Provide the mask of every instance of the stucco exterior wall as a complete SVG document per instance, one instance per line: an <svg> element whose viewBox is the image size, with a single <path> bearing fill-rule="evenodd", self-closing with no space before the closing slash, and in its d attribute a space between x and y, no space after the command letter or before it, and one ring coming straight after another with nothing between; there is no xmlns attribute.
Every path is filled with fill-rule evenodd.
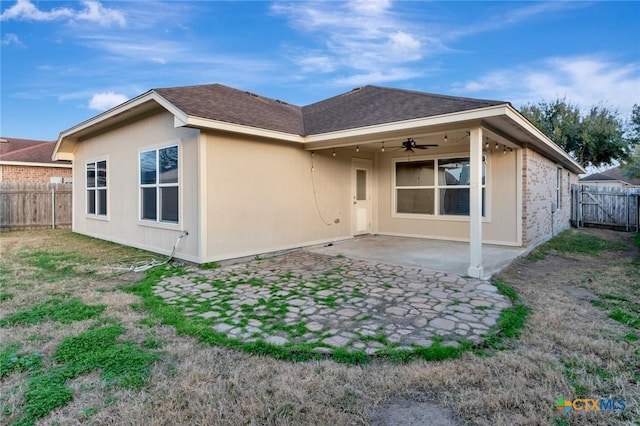
<svg viewBox="0 0 640 426"><path fill-rule="evenodd" d="M571 185L578 182L578 176L531 149L524 147L522 156L523 208L522 228L523 232L523 245L527 246L541 242L562 230L570 227L571 209ZM559 167L561 176L560 187L560 198L558 203L557 198L558 173ZM552 203L558 204L556 211L552 214Z"/></svg>
<svg viewBox="0 0 640 426"><path fill-rule="evenodd" d="M407 158L407 154L402 151L379 153L377 162L378 182L378 232L384 234L430 238L458 241L469 241L469 218L462 216L430 216L426 215L421 218L404 218L394 217L393 188L394 158ZM487 193L488 207L487 216L483 221L483 242L488 243L508 245L520 245L518 238L518 211L517 152L513 151L503 154L502 150L487 149L484 154L487 158ZM431 149L422 154L413 154L412 159L428 159L436 157L469 156L469 147L460 145L449 149L437 148Z"/></svg>
<svg viewBox="0 0 640 426"><path fill-rule="evenodd" d="M79 233L161 253L169 253L181 232L187 229L189 236L181 240L176 253L178 258L199 261L198 178L197 172L199 131L185 128L174 128L173 116L166 112L150 116L79 142L74 153L74 175L73 230ZM179 144L179 200L179 224L159 224L140 220L139 169L139 151L171 145ZM107 160L107 217L86 215L86 162Z"/></svg>
<svg viewBox="0 0 640 426"><path fill-rule="evenodd" d="M352 197L352 158L373 159L373 154L362 152L356 154L354 149L337 149L335 158L329 150L314 153L312 173L311 153L294 144L260 140L220 133L202 134L206 144L206 173L207 191L206 202L207 232L206 257L209 261L246 256L348 238L352 235L351 223Z"/></svg>
<svg viewBox="0 0 640 426"><path fill-rule="evenodd" d="M0 182L21 182L44 183L49 183L51 177L70 178L72 175L72 171L71 167L48 167L2 164L4 165L0 165Z"/></svg>

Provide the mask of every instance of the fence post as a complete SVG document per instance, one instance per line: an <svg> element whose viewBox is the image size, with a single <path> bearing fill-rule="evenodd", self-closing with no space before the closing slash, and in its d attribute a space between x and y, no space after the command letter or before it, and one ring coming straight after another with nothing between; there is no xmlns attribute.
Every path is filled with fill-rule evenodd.
<svg viewBox="0 0 640 426"><path fill-rule="evenodd" d="M55 229L55 189L56 188L52 187L51 192L51 200L52 220L52 229Z"/></svg>
<svg viewBox="0 0 640 426"><path fill-rule="evenodd" d="M626 219L626 232L629 232L630 214L630 191L628 188L625 192L626 202L625 201Z"/></svg>

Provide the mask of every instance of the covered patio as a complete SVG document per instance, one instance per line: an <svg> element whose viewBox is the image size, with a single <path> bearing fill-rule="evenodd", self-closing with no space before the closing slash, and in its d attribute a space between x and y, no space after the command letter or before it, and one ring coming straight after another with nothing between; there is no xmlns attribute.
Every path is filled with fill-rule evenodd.
<svg viewBox="0 0 640 426"><path fill-rule="evenodd" d="M380 235L369 235L348 240L339 241L330 245L325 245L308 248L311 252L333 256L342 255L353 259L432 271L465 276L469 265L469 243L463 242ZM502 270L517 258L526 252L527 248L482 244L484 273L481 278L487 280Z"/></svg>

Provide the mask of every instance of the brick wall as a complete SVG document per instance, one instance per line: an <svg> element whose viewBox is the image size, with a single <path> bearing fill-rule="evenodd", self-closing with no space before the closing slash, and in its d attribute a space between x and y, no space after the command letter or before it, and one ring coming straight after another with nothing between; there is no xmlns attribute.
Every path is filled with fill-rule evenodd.
<svg viewBox="0 0 640 426"><path fill-rule="evenodd" d="M51 177L63 177L72 178L72 168L46 167L29 166L7 165L0 165L0 181L7 182L24 182L45 183L49 183Z"/></svg>
<svg viewBox="0 0 640 426"><path fill-rule="evenodd" d="M553 230L554 235L559 231L569 227L571 215L571 185L578 182L578 176L564 168L560 169L561 178L560 183L560 200L555 212L552 216L552 203L556 202L557 193L558 165L542 155L526 147L522 151L522 169L523 195L522 206L523 210L522 225L523 234L522 239L525 247L550 237Z"/></svg>

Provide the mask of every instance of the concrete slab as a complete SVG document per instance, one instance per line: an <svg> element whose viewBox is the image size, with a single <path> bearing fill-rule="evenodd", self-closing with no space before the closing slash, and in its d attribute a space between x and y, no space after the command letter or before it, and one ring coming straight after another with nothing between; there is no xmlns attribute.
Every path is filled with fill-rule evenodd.
<svg viewBox="0 0 640 426"><path fill-rule="evenodd" d="M465 242L458 242L416 238L376 235L371 235L337 242L330 246L316 246L305 249L312 252L335 256L339 254L355 259L401 266L405 266L466 276L469 263L469 244ZM484 274L483 279L489 279L507 266L514 260L525 253L528 249L517 247L511 247L483 244L483 258Z"/></svg>

